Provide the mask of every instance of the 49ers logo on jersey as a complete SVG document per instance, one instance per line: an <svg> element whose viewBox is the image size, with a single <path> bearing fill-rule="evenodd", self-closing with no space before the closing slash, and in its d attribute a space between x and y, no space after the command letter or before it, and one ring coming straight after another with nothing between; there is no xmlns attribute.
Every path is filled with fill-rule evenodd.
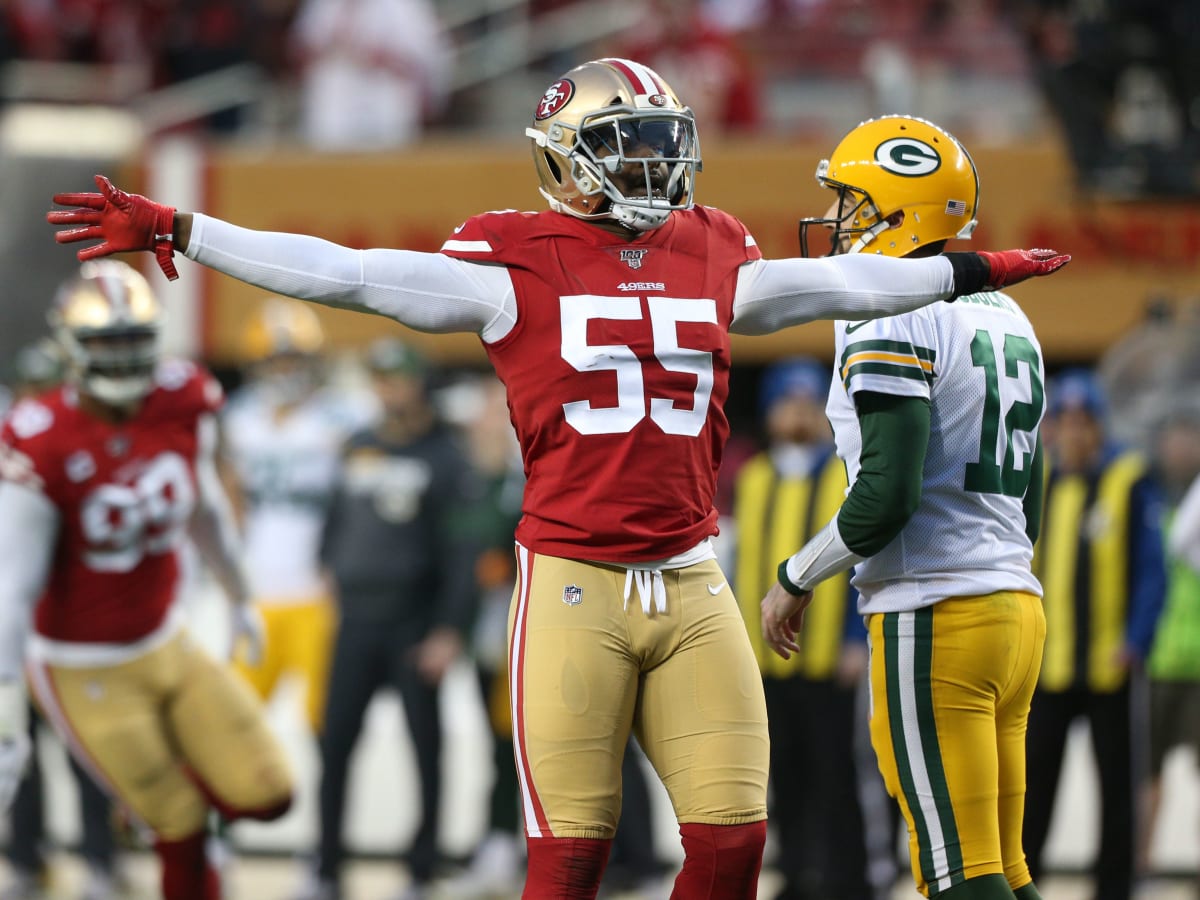
<svg viewBox="0 0 1200 900"><path fill-rule="evenodd" d="M574 96L575 88L574 83L569 79L561 79L549 86L539 103L535 118L540 121L548 118L559 112Z"/></svg>

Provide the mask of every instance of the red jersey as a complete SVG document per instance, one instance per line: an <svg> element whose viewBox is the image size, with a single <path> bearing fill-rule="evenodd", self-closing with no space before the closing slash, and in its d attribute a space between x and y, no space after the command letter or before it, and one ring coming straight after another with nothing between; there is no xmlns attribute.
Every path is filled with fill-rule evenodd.
<svg viewBox="0 0 1200 900"><path fill-rule="evenodd" d="M629 240L572 217L550 211L486 213L468 220L441 251L458 258L506 265L516 293L517 321L509 335L484 347L507 390L510 413L522 450L527 483L517 540L537 553L575 559L629 562L662 559L685 551L718 531L713 499L718 469L729 429L723 406L728 394L729 334L738 267L761 255L740 221L716 209L700 207L673 213L664 225Z"/></svg>
<svg viewBox="0 0 1200 900"><path fill-rule="evenodd" d="M22 401L10 411L0 432L0 474L42 492L59 511L59 528L50 577L35 610L35 631L51 640L93 643L128 643L146 636L161 624L176 595L180 573L179 550L196 503L196 465L199 417L219 409L223 393L212 375L190 363L173 361L159 365L154 385L134 419L118 424L101 420L80 409L74 387L63 387L36 399Z"/></svg>

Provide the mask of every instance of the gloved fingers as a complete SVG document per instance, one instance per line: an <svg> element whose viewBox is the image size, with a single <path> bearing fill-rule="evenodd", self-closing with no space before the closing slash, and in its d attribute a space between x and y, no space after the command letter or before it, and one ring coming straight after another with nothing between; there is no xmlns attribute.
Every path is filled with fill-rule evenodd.
<svg viewBox="0 0 1200 900"><path fill-rule="evenodd" d="M57 193L53 195L53 202L58 205L80 207L84 207L94 210L102 210L107 202L104 195L93 192L70 192L66 193Z"/></svg>
<svg viewBox="0 0 1200 900"><path fill-rule="evenodd" d="M105 241L99 244L79 250L76 255L80 261L85 261L106 256L118 251L115 250L109 242Z"/></svg>
<svg viewBox="0 0 1200 900"><path fill-rule="evenodd" d="M101 239L105 237L103 227L97 224L93 224L78 228L62 230L55 233L55 240L59 243L68 243L77 242L82 240Z"/></svg>
<svg viewBox="0 0 1200 900"><path fill-rule="evenodd" d="M103 215L102 211L95 210L88 208L77 208L69 210L57 210L51 211L46 214L47 221L52 224L101 224Z"/></svg>

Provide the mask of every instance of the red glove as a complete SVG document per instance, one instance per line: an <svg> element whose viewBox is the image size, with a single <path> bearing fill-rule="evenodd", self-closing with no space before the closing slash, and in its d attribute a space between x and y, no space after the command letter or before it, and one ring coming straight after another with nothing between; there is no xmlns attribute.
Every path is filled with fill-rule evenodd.
<svg viewBox="0 0 1200 900"><path fill-rule="evenodd" d="M56 242L65 243L101 238L103 242L78 250L77 257L82 261L126 251L153 250L160 267L168 279L178 279L178 274L172 259L174 254L173 233L175 209L154 202L141 195L127 193L117 188L103 175L95 175L95 181L101 193L60 193L53 196L54 203L78 208L47 212L47 222L58 225L78 225L85 226L57 231L55 235Z"/></svg>
<svg viewBox="0 0 1200 900"><path fill-rule="evenodd" d="M987 261L990 271L983 290L997 290L1033 277L1051 274L1059 269L1071 260L1071 256L1048 249L1019 250L993 252L981 251L977 255Z"/></svg>

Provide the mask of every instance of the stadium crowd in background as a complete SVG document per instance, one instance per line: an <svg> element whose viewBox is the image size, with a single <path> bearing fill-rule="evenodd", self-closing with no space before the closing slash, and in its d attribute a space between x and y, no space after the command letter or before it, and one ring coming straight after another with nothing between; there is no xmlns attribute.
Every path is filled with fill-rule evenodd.
<svg viewBox="0 0 1200 900"><path fill-rule="evenodd" d="M440 133L471 129L479 94L500 78L473 56L462 60L454 49L495 45L500 68L524 86L591 57L611 53L642 58L687 92L705 129L794 133L818 125L841 127L852 101L861 117L915 108L961 132L1024 138L1053 120L1066 142L1082 189L1116 196L1196 194L1200 146L1200 26L1188 0L1032 2L1028 0L899 0L885 5L814 0L656 0L608 23L585 15L589 0L530 0L500 9L424 0L265 0L198 2L191 0L12 0L0 15L0 59L89 63L101 67L80 88L93 100L126 103L151 90L239 66L242 82L257 81L270 99L266 123L246 114L246 95L198 119L199 127L222 135L270 130L286 142L297 138L315 147L358 151L405 146L431 126ZM972 82L994 84L984 106L963 99ZM513 33L557 35L564 41L526 41L508 50ZM1049 116L1030 115L1028 99L1040 92ZM25 91L49 90L55 79L24 79ZM405 21L405 28L380 27L389 17ZM1007 97L1006 115L998 116L992 105Z"/></svg>

